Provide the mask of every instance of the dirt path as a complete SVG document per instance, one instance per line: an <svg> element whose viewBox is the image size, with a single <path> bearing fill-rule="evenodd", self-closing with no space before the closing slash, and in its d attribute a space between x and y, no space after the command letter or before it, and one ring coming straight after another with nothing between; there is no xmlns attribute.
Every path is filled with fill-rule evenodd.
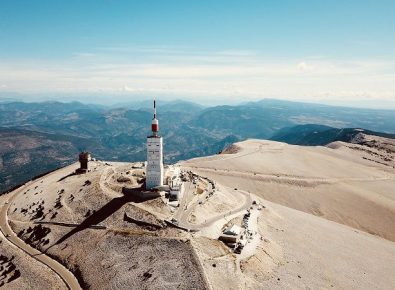
<svg viewBox="0 0 395 290"><path fill-rule="evenodd" d="M361 178L355 177L333 178L324 178L304 176L293 175L277 174L269 174L237 170L227 169L220 169L196 165L192 165L188 164L185 168L192 169L196 169L200 171L207 172L215 173L221 175L226 175L246 178L258 180L266 179L271 181L284 182L289 182L302 181L306 183L335 183L351 181L363 182L376 181L393 181L394 177L389 175L384 177L365 177Z"/></svg>

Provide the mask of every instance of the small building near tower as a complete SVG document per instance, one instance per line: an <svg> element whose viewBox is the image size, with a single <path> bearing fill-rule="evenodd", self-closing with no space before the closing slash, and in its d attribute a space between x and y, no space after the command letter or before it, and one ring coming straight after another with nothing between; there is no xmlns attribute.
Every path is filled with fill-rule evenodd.
<svg viewBox="0 0 395 290"><path fill-rule="evenodd" d="M181 199L183 190L183 184L179 178L174 178L170 181L169 186L170 191L169 194L169 201L177 201Z"/></svg>
<svg viewBox="0 0 395 290"><path fill-rule="evenodd" d="M146 178L146 189L152 189L159 186L163 186L163 177L164 173L163 160L163 141L162 137L158 135L159 129L159 123L156 117L156 102L154 99L154 115L151 126L152 134L147 137L147 155Z"/></svg>
<svg viewBox="0 0 395 290"><path fill-rule="evenodd" d="M91 158L91 156L89 152L81 152L79 155L80 168L79 168L75 171L78 173L84 173L88 172L88 163Z"/></svg>

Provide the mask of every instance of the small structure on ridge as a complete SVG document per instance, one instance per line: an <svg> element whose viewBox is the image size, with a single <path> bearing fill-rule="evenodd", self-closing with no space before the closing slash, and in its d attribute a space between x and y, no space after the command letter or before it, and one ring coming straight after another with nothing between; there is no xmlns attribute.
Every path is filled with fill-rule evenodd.
<svg viewBox="0 0 395 290"><path fill-rule="evenodd" d="M77 173L79 174L88 172L88 162L90 161L91 157L90 153L88 152L81 152L79 155L80 168L77 169L76 172Z"/></svg>

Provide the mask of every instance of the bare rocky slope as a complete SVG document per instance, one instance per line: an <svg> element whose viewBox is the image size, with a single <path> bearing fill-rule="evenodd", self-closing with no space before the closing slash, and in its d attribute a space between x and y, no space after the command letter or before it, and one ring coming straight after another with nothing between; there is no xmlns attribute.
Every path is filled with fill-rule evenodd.
<svg viewBox="0 0 395 290"><path fill-rule="evenodd" d="M215 181L217 192L198 203L200 196L191 196L191 201L197 205L181 207L181 214L191 214L185 223L195 225L199 230L190 232L171 226L166 222L179 211L163 203L163 198L140 200L122 193L122 186L139 187L144 176L143 169L134 163L91 162L91 171L84 175L72 175L78 164L60 169L26 185L19 193L13 192L0 197L2 203L13 195L8 211L8 218L13 229L23 240L60 261L76 275L84 289L303 289L307 288L338 289L395 289L395 191L395 141L387 138L362 134L357 135L354 143L334 142L327 146L305 147L264 140L249 140L235 144L221 154L180 162L179 166L186 172L190 170L201 177L195 187L204 186L205 179ZM264 206L260 211L253 207L251 224L254 237L240 256L234 253L216 238L224 226L242 221L245 210L228 214L251 198ZM36 267L31 260L31 270L19 265L20 277L9 282L7 287L34 288L35 280L30 281L29 271L37 271ZM42 283L56 288L57 276L48 276ZM14 256L24 256L19 252L7 252L7 261ZM222 216L206 226L206 221L218 215ZM5 240L0 245L0 249L8 245Z"/></svg>
<svg viewBox="0 0 395 290"><path fill-rule="evenodd" d="M271 141L249 140L245 142L237 143L243 149L235 154L194 159L183 164L217 180L248 191L267 200L350 226L390 240L395 242L395 175L395 140L381 137L367 135L360 133L353 142L363 145L340 142L331 143L323 147L304 147Z"/></svg>

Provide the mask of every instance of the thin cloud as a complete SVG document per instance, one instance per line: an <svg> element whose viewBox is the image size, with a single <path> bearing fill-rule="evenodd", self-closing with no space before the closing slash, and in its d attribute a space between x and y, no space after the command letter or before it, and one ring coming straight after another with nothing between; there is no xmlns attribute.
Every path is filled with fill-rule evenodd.
<svg viewBox="0 0 395 290"><path fill-rule="evenodd" d="M329 99L341 96L351 100L376 97L383 100L395 99L395 60L339 60L322 57L307 57L301 60L287 59L271 59L263 57L253 51L233 50L206 52L191 51L178 54L175 48L151 48L162 54L159 58L151 51L148 58L144 53L132 53L133 57L104 52L82 52L74 54L70 59L51 61L32 60L0 62L0 83L7 83L7 90L22 93L89 93L102 92L118 94L153 93L180 96L214 96L238 98L250 98L273 97L292 99L315 99L318 95Z"/></svg>

